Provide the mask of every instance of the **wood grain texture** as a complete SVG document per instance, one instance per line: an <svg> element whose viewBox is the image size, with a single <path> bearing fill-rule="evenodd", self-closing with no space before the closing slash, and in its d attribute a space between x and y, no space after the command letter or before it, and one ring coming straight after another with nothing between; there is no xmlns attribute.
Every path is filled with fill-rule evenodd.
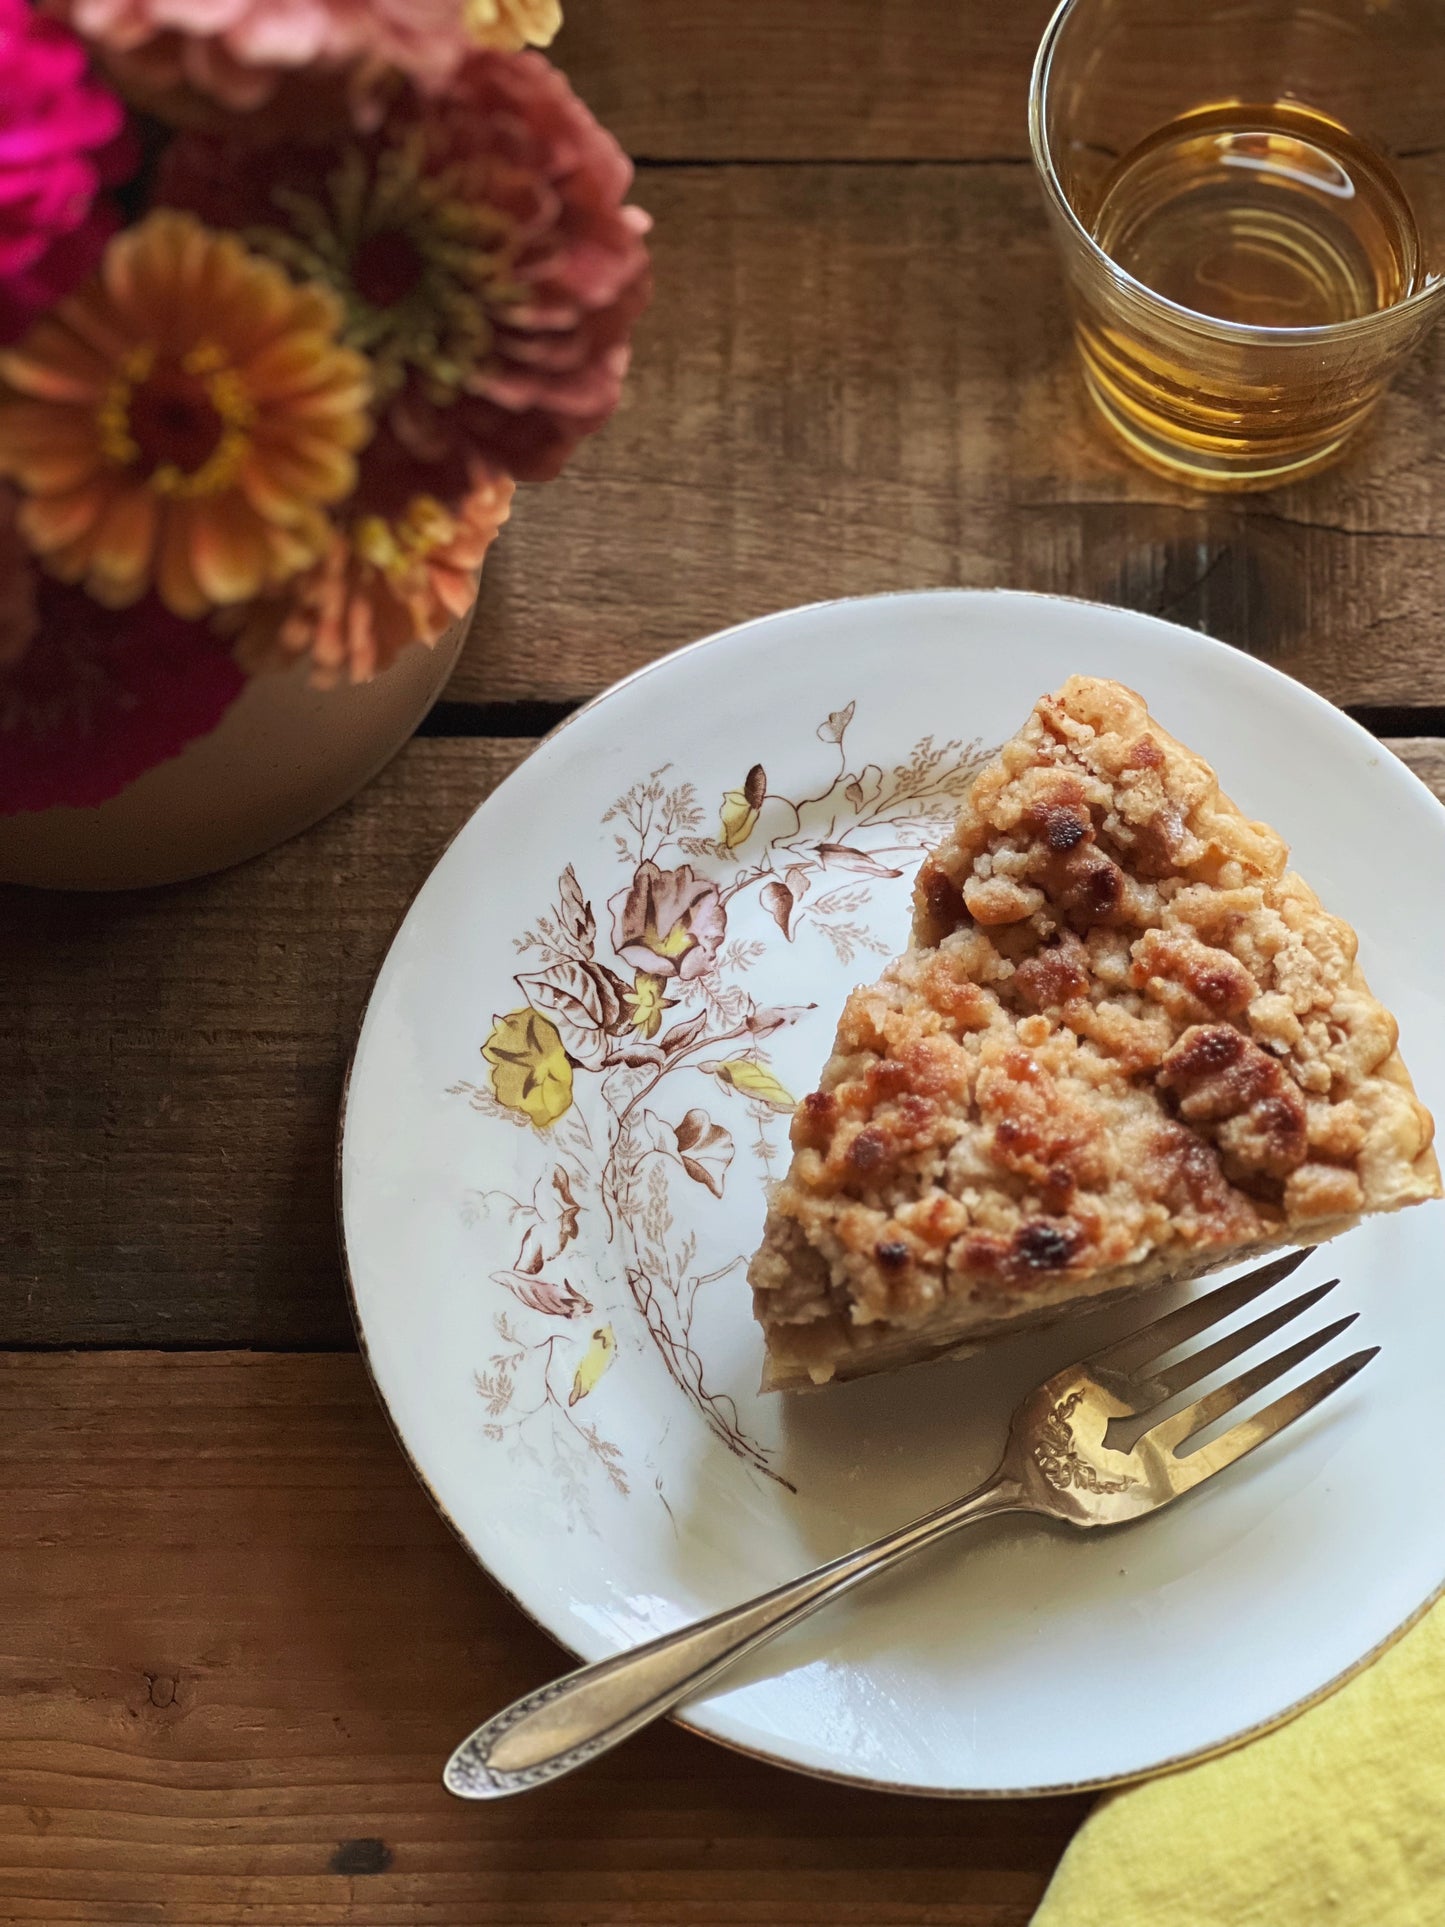
<svg viewBox="0 0 1445 1927"><path fill-rule="evenodd" d="M453 832L529 746L484 740L418 741L354 803L306 836L233 872L200 883L112 898L0 890L0 1337L0 1345L197 1344L330 1347L353 1343L337 1263L331 1196L335 1117L344 1067L373 974L410 899ZM1415 738L1393 745L1445 800L1445 741Z"/></svg>
<svg viewBox="0 0 1445 1927"><path fill-rule="evenodd" d="M589 0L571 8L554 53L585 100L635 156L680 159L971 159L1027 156L1026 93L1034 53L1054 0L1015 0L1008 6L958 4L958 0L730 0Z"/></svg>
<svg viewBox="0 0 1445 1927"><path fill-rule="evenodd" d="M657 302L639 331L634 368L619 414L553 486L520 492L512 521L487 566L479 625L448 691L455 699L580 698L674 647L749 616L817 599L892 589L1001 585L1085 596L1158 613L1249 649L1340 702L1437 704L1445 699L1445 494L1438 485L1445 458L1445 334L1438 334L1407 371L1373 432L1338 470L1265 496L1203 497L1158 480L1116 454L1089 409L1076 376L1060 280L1031 173L1022 167L679 168L645 173L638 195L656 214Z"/></svg>
<svg viewBox="0 0 1445 1927"><path fill-rule="evenodd" d="M1026 110L1033 56L1054 9L1054 0L710 0L587 0L568 9L565 29L552 50L589 103L639 158L680 160L1018 160L1028 157ZM1427 83L1434 66L1412 64L1409 35L1438 32L1431 24L1395 18L1391 106L1400 148L1417 150L1438 135L1439 107ZM1334 105L1352 127L1370 121L1377 75L1365 60L1351 68L1358 98ZM1145 62L1137 50L1122 81L1112 59L1090 74L1090 85L1138 88ZM1172 81L1180 68L1180 51L1165 39L1156 50L1162 76Z"/></svg>
<svg viewBox="0 0 1445 1927"><path fill-rule="evenodd" d="M909 1927L1023 1927L1086 1800L975 1805L911 1800L807 1782L667 1728L638 1739L601 1766L536 1795L487 1807L462 1806L440 1790L440 1763L468 1724L566 1665L561 1653L473 1568L407 1472L354 1357L139 1354L0 1359L0 1471L5 1487L0 1560L0 1922L225 1927Z"/></svg>
<svg viewBox="0 0 1445 1927"><path fill-rule="evenodd" d="M1441 801L1445 803L1445 740L1434 738L1383 738L1387 747L1408 764Z"/></svg>
<svg viewBox="0 0 1445 1927"><path fill-rule="evenodd" d="M526 754L526 742L418 741L350 807L284 849L210 881L113 899L0 891L0 1346L306 1347L311 1349L0 1354L0 1927L1023 1927L1087 1802L976 1805L905 1801L802 1781L665 1728L544 1794L479 1810L442 1795L440 1761L468 1723L561 1668L562 1656L470 1565L408 1473L353 1355L330 1214L334 1119L346 1057L373 973L411 896L470 809ZM1251 649L1343 702L1445 702L1442 343L1414 364L1375 436L1341 471L1272 497L1211 500L1168 488L1117 458L1087 415L1073 371L1061 290L1025 153L1028 64L1053 0L999 7L928 0L586 0L556 49L582 95L645 160L637 198L655 213L658 291L620 415L552 489L525 491L486 576L480 621L448 695L460 701L581 698L681 643L772 607L881 589L1000 584L1088 595L1162 613ZM1394 745L1445 798L1445 742L1418 737Z"/></svg>
<svg viewBox="0 0 1445 1927"><path fill-rule="evenodd" d="M351 1344L331 1216L333 1142L342 1075L372 977L413 894L470 811L527 751L526 742L417 741L352 804L300 839L224 875L167 889L108 896L0 891L0 1343Z"/></svg>

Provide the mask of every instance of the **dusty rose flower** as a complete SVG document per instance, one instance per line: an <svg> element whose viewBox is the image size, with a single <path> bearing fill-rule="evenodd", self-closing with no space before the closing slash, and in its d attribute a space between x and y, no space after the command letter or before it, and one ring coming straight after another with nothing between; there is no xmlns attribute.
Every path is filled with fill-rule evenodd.
<svg viewBox="0 0 1445 1927"><path fill-rule="evenodd" d="M0 0L0 341L15 340L36 316L74 289L94 271L106 239L118 223L116 212L101 190L124 176L132 150L123 136L123 112L115 96L88 77L85 47L59 23L38 16L25 0Z"/></svg>
<svg viewBox="0 0 1445 1927"><path fill-rule="evenodd" d="M51 572L114 607L137 601L152 586L172 611L190 619L274 587L317 558L330 534L323 508L350 493L356 476L354 452L371 432L365 360L336 342L337 306L324 290L294 287L273 264L249 253L233 235L212 234L188 216L162 209L113 239L98 278L0 356L0 468L22 491L20 530Z"/></svg>
<svg viewBox="0 0 1445 1927"><path fill-rule="evenodd" d="M135 86L148 106L175 105L187 120L187 91L243 112L269 103L286 77L325 67L395 68L429 92L445 88L468 55L482 48L514 50L529 44L546 45L561 24L558 0L51 0L51 6L105 51L119 80Z"/></svg>
<svg viewBox="0 0 1445 1927"><path fill-rule="evenodd" d="M347 339L370 357L393 434L412 458L434 470L433 491L445 497L459 493L476 461L526 481L557 474L578 441L602 425L616 405L628 357L628 335L649 294L645 214L623 204L633 174L624 154L544 59L536 54L483 54L469 59L442 100L410 99L394 109L374 136L354 138L335 152L293 145L283 151L190 134L173 143L162 168L157 193L219 228L239 228L301 279L329 286L343 303Z"/></svg>
<svg viewBox="0 0 1445 1927"><path fill-rule="evenodd" d="M8 664L0 661L0 816L58 806L93 807L107 800L151 767L179 753L189 742L213 729L244 687L245 679L227 647L202 624L179 620L154 600L120 611L103 608L78 591L43 578L38 581L38 628L22 655Z"/></svg>
<svg viewBox="0 0 1445 1927"><path fill-rule="evenodd" d="M295 70L258 70L231 60L217 42L191 41L174 34L161 36L128 54L101 50L101 63L109 80L138 111L177 128L235 132L258 146L289 136L324 145L380 118L395 77L385 70L335 67L322 64Z"/></svg>
<svg viewBox="0 0 1445 1927"><path fill-rule="evenodd" d="M696 876L689 864L665 871L649 860L640 864L629 887L609 899L617 954L636 970L658 977L696 978L712 968L726 932L725 912L716 884Z"/></svg>
<svg viewBox="0 0 1445 1927"><path fill-rule="evenodd" d="M422 383L413 383L392 413L398 435L421 453L441 443L469 449L522 480L548 480L562 469L579 440L603 425L616 407L628 363L631 328L650 298L645 213L623 203L633 177L626 155L545 59L535 54L477 57L468 62L427 126L430 164L476 182L507 222L507 265L513 288L487 305L493 336L491 351L464 383L456 402L443 411Z"/></svg>
<svg viewBox="0 0 1445 1927"><path fill-rule="evenodd" d="M320 562L289 585L283 596L255 607L241 631L238 658L252 670L281 666L304 656L312 663L312 683L323 688L343 681L363 682L386 668L411 641L432 644L472 607L483 557L509 512L513 486L506 480L481 478L453 513L431 497L417 496L394 518L365 512L336 532Z"/></svg>

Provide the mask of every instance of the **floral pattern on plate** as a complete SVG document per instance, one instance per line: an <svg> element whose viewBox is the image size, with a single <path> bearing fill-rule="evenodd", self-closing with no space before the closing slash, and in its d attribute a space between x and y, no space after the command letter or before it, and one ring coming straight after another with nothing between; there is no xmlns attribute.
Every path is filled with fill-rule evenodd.
<svg viewBox="0 0 1445 1927"><path fill-rule="evenodd" d="M624 1496L645 1481L588 1414L584 1402L627 1349L623 1333L657 1350L674 1388L720 1443L757 1473L786 1485L769 1448L749 1431L732 1396L713 1387L695 1329L702 1295L720 1288L743 1294L747 1250L712 1250L708 1208L719 1216L728 1185L762 1186L778 1175L795 1098L776 1074L768 1042L813 1005L765 1003L755 991L755 968L772 944L792 943L810 925L844 966L880 962L892 947L876 932L875 885L905 876L945 827L984 755L976 741L920 739L908 759L887 769L852 757L847 740L858 706L852 701L820 723L815 734L837 757L826 786L798 798L773 792L761 762L715 800L669 762L638 778L605 812L615 858L611 875L565 866L548 905L513 941L519 967L480 1047L485 1072L449 1087L489 1121L532 1132L536 1142L531 1190L477 1189L465 1201L469 1221L506 1219L512 1262L494 1272L496 1350L474 1371L487 1439L551 1473L574 1519L590 1525L589 1487L600 1478Z"/></svg>

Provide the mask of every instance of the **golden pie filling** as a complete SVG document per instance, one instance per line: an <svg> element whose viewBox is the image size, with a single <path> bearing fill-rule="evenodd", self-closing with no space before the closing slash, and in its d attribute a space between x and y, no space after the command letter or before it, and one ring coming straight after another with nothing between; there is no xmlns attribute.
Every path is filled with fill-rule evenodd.
<svg viewBox="0 0 1445 1927"><path fill-rule="evenodd" d="M1192 1275L1278 1245L1320 1243L1361 1218L1441 1195L1431 1122L1398 1055L1396 1022L1371 994L1356 962L1357 938L1287 866L1287 845L1224 797L1210 767L1157 726L1138 695L1116 683L1077 676L1037 705L1024 728L977 777L947 841L923 862L916 886L913 946L872 985L850 995L820 1085L796 1109L791 1168L775 1192L750 1279L768 1347L767 1386L819 1383L965 1348L1076 1302Z"/></svg>

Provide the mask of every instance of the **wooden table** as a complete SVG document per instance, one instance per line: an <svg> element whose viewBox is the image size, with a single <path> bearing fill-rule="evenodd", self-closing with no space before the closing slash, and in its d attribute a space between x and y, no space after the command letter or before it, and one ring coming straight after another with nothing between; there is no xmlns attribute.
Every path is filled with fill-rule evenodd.
<svg viewBox="0 0 1445 1927"><path fill-rule="evenodd" d="M656 214L657 295L621 414L554 488L526 494L487 574L476 630L445 700L417 741L352 806L274 855L192 886L107 899L0 892L0 1537L0 1923L174 1923L176 1927L704 1927L1023 1927L1087 1802L919 1803L811 1784L666 1729L528 1802L465 1809L441 1794L437 1769L463 1723L555 1670L558 1651L479 1576L411 1481L368 1389L343 1303L331 1218L332 1139L341 1072L368 984L409 897L457 826L557 717L615 677L716 626L809 598L901 587L1002 583L1097 597L1170 616L1254 651L1352 709L1445 792L1444 335L1409 370L1371 441L1336 473L1270 496L1206 500L1119 462L1085 416L1024 139L1025 80L1047 0L576 0L558 57L641 162L638 198Z"/></svg>

